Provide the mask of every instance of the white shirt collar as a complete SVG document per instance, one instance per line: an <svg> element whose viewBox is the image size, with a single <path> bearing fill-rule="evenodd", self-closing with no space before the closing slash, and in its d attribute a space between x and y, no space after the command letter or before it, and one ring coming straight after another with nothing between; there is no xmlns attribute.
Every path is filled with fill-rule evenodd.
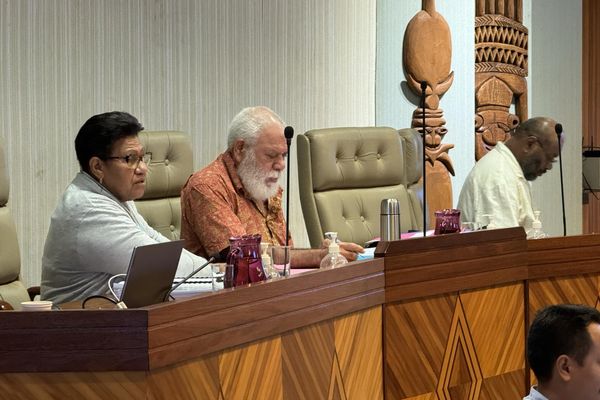
<svg viewBox="0 0 600 400"><path fill-rule="evenodd" d="M532 386L528 397L526 397L526 399L531 400L550 400L547 398L539 392L538 393L537 388L536 386Z"/></svg>

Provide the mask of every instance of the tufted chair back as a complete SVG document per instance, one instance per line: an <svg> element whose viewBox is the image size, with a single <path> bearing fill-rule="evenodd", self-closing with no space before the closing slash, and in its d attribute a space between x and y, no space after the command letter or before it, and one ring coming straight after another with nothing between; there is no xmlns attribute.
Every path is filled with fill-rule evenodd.
<svg viewBox="0 0 600 400"><path fill-rule="evenodd" d="M182 132L172 131L142 131L139 135L140 140L144 146L146 152L152 153L152 159L149 166L146 184L146 190L143 197L136 201L136 206L149 225L171 240L179 239L181 226L180 190L193 171L193 158L190 137Z"/></svg>
<svg viewBox="0 0 600 400"><path fill-rule="evenodd" d="M422 209L420 198L421 186L418 182L421 176L421 143L418 132L412 129L397 130L385 127L368 127L364 128L340 128L313 130L298 136L298 168L301 204L311 246L319 246L326 231L336 231L340 240L361 244L380 235L380 204L382 199L397 198L400 203L402 232L422 228Z"/></svg>
<svg viewBox="0 0 600 400"><path fill-rule="evenodd" d="M19 278L21 264L20 263L20 254L16 230L15 226L8 203L9 195L9 181L6 158L1 140L0 143L0 300L8 303L15 309L21 309L20 302L31 300L27 290Z"/></svg>

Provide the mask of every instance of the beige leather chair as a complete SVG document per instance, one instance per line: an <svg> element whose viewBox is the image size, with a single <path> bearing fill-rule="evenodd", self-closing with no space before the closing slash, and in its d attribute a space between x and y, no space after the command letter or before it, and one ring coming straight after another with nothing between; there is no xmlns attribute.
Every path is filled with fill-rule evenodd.
<svg viewBox="0 0 600 400"><path fill-rule="evenodd" d="M20 254L16 230L15 226L8 203L9 195L9 179L5 154L0 140L0 301L6 302L14 309L20 309L20 302L30 300L37 294L39 294L39 287L30 288L31 296L19 278L21 264L20 261Z"/></svg>
<svg viewBox="0 0 600 400"><path fill-rule="evenodd" d="M380 204L382 199L396 198L400 201L401 215L401 231L422 230L421 186L419 182L422 170L421 157L422 146L418 132L412 129L397 130L384 127L363 128L340 128L313 130L298 136L298 168L301 205L311 246L315 247L320 245L325 232L336 231L340 240L362 244L380 235Z"/></svg>
<svg viewBox="0 0 600 400"><path fill-rule="evenodd" d="M170 239L179 239L181 226L180 192L182 187L193 172L193 157L190 136L184 133L175 131L156 131L152 132L142 131L139 135L140 140L144 146L146 152L152 153L152 159L150 163L147 178L145 195L136 202L136 206L149 225Z"/></svg>

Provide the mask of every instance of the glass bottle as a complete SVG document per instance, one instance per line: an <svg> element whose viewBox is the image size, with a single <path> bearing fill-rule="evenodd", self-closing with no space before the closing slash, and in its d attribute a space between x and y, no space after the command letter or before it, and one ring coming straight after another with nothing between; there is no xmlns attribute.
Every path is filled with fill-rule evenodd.
<svg viewBox="0 0 600 400"><path fill-rule="evenodd" d="M337 232L328 232L327 235L330 242L328 249L328 254L321 260L320 267L321 269L330 268L335 268L343 265L348 263L347 259L342 255L340 253L339 247L337 239Z"/></svg>
<svg viewBox="0 0 600 400"><path fill-rule="evenodd" d="M527 238L530 239L538 239L545 238L548 236L543 231L542 227L542 223L540 219L541 212L537 210L535 211L534 212L534 219L532 223L532 227L527 233Z"/></svg>

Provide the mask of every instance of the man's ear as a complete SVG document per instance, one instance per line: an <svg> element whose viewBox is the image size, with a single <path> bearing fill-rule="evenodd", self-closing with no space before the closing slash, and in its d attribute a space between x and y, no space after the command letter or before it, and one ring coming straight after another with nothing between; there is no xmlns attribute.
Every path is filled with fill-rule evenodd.
<svg viewBox="0 0 600 400"><path fill-rule="evenodd" d="M559 356L556 360L554 364L556 372L562 381L569 382L572 378L572 372L573 364L575 360L564 354Z"/></svg>
<svg viewBox="0 0 600 400"><path fill-rule="evenodd" d="M245 140L239 139L234 142L232 150L232 155L236 165L240 163L243 158L246 147L244 141Z"/></svg>
<svg viewBox="0 0 600 400"><path fill-rule="evenodd" d="M89 160L89 168L91 173L98 181L102 182L102 181L104 177L104 164L100 158L95 156Z"/></svg>

